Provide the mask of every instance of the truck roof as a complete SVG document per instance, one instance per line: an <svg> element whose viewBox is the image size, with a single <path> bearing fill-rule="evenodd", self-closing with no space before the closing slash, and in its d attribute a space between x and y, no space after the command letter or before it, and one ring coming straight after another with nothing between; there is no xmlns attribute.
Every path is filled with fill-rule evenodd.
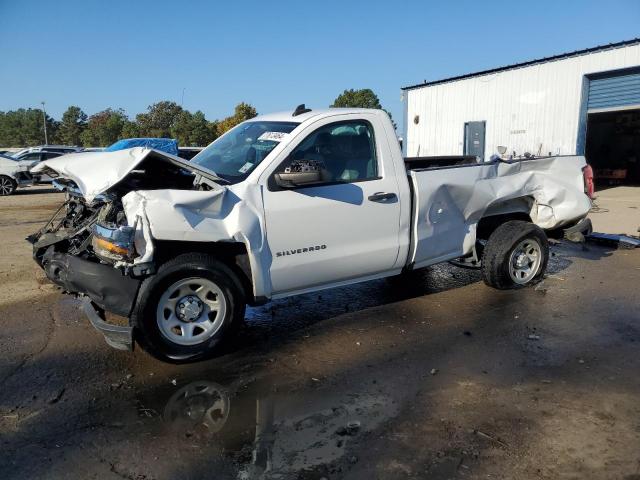
<svg viewBox="0 0 640 480"><path fill-rule="evenodd" d="M313 110L293 116L294 112L293 110L260 115L251 120L270 121L283 121L301 123L313 117L324 117L342 114L351 114L376 113L384 112L382 111L384 110L360 108L330 108L324 109Z"/></svg>

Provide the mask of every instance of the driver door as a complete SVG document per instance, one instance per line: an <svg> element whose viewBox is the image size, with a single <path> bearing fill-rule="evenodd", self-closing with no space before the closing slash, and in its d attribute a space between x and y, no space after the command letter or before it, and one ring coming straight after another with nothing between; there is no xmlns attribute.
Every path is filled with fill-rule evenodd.
<svg viewBox="0 0 640 480"><path fill-rule="evenodd" d="M400 209L397 184L392 168L385 172L385 165L390 162L390 151L386 143L377 143L376 138L385 139L385 133L376 116L339 121L324 119L301 140L270 175L264 193L267 240L272 256L270 271L272 294L277 295L379 274L393 269L398 258L399 244L398 236ZM284 188L276 183L275 174L281 172L295 160L311 160L322 165L326 170L321 183Z"/></svg>

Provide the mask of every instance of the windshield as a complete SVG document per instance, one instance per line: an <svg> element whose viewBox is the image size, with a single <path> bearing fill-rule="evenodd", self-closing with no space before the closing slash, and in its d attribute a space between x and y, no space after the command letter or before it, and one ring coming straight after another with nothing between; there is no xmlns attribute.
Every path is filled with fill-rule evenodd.
<svg viewBox="0 0 640 480"><path fill-rule="evenodd" d="M259 163L266 158L273 149L294 129L300 124L292 122L254 121L240 124L216 140L200 153L193 158L191 162L213 171L220 177L232 183L243 181Z"/></svg>

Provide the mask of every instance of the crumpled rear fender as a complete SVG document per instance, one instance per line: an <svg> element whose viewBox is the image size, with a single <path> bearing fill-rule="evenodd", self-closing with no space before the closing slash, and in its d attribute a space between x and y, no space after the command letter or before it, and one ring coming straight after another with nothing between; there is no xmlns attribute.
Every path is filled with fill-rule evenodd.
<svg viewBox="0 0 640 480"><path fill-rule="evenodd" d="M521 212L529 216L532 222L546 230L556 229L576 222L587 215L591 207L591 201L584 192L582 169L586 164L583 156L565 156L513 161L495 161L450 168L409 170L416 205L413 216L412 241L409 263L420 267L468 254L475 245L478 225L482 219L490 216Z"/></svg>

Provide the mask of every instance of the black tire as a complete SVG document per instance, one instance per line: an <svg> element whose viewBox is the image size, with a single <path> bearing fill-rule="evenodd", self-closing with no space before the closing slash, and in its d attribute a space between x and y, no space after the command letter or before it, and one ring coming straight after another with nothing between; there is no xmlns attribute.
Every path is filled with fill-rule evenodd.
<svg viewBox="0 0 640 480"><path fill-rule="evenodd" d="M143 281L131 317L131 324L134 328L136 340L149 353L160 360L175 363L189 363L213 357L220 348L223 340L243 321L246 305L245 297L240 278L225 264L209 255L200 253L190 253L180 255L160 266L157 273ZM195 345L183 345L173 342L160 329L157 318L157 311L161 298L169 288L177 282L191 278L202 278L212 281L223 292L226 308L222 323L214 335Z"/></svg>
<svg viewBox="0 0 640 480"><path fill-rule="evenodd" d="M4 175L0 175L0 196L7 196L11 195L16 191L17 187L17 182L13 178Z"/></svg>
<svg viewBox="0 0 640 480"><path fill-rule="evenodd" d="M537 226L527 221L514 220L506 222L498 227L490 236L485 246L482 258L482 273L484 281L487 285L499 289L507 289L518 288L537 283L542 279L547 267L549 255L549 246L545 232ZM540 261L533 274L522 283L515 281L510 272L511 266L510 262L512 254L525 240L535 241L539 245Z"/></svg>

